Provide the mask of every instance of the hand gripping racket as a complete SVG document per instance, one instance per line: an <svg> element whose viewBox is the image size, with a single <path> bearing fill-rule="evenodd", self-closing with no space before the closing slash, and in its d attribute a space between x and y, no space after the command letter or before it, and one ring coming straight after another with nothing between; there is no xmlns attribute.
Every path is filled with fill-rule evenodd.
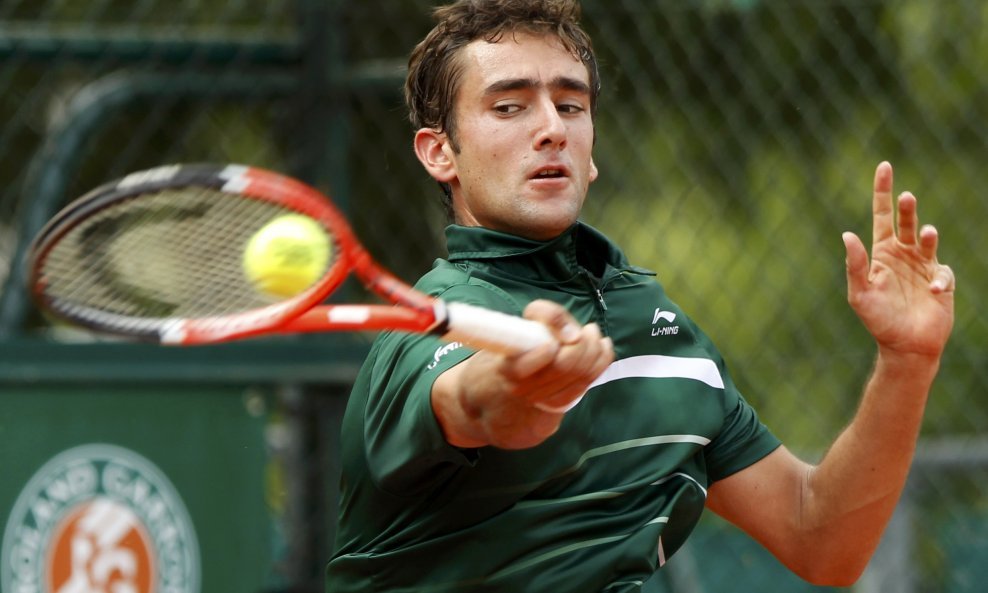
<svg viewBox="0 0 988 593"><path fill-rule="evenodd" d="M185 345L213 343L272 333L395 329L403 331L432 333L476 347L510 353L522 352L553 339L544 324L462 303L448 302L418 292L378 265L358 241L344 218L325 195L297 180L262 169L236 165L170 165L134 173L89 192L60 211L35 238L29 257L30 285L38 305L60 319L103 333L166 344ZM244 253L252 237L274 220L287 215L313 220L331 241L331 252L317 279L291 296L276 296L260 290L244 273ZM393 305L320 304L352 273L370 290Z"/></svg>

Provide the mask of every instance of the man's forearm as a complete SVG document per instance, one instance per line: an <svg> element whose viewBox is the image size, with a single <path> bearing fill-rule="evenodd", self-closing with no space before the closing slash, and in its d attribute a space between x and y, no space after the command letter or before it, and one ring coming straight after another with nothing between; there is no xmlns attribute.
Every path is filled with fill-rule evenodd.
<svg viewBox="0 0 988 593"><path fill-rule="evenodd" d="M904 355L886 351L879 353L874 370L866 385L859 408L851 423L837 439L820 464L808 473L803 493L802 522L832 557L863 569L874 550L899 498L911 465L929 392L939 366L939 359L916 355Z"/></svg>

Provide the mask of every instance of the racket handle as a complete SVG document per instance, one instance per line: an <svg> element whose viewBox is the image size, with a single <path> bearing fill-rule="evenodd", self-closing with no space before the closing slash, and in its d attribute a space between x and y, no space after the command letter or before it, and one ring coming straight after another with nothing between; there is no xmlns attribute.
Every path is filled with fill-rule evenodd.
<svg viewBox="0 0 988 593"><path fill-rule="evenodd" d="M449 341L460 341L472 347L510 354L521 353L555 339L546 326L538 322L472 305L454 302L445 304L447 320L443 338Z"/></svg>

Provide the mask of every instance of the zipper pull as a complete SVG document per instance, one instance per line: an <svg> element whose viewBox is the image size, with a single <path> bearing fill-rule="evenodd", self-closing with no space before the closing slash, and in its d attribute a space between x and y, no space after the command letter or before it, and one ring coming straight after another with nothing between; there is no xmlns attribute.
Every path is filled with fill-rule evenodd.
<svg viewBox="0 0 988 593"><path fill-rule="evenodd" d="M581 267L580 271L586 279L589 285L593 288L602 311L607 311L607 306L604 300L601 287L591 273L584 268Z"/></svg>

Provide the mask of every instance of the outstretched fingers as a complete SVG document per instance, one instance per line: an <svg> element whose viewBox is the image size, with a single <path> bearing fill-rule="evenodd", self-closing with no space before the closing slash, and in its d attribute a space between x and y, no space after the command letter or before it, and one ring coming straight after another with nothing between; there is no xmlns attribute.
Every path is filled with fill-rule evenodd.
<svg viewBox="0 0 988 593"><path fill-rule="evenodd" d="M884 161L876 167L873 186L873 244L878 244L895 236L893 201L892 197L893 177L891 163Z"/></svg>
<svg viewBox="0 0 988 593"><path fill-rule="evenodd" d="M919 233L919 247L921 256L926 260L931 261L936 261L939 238L937 229L931 225L924 225Z"/></svg>
<svg viewBox="0 0 988 593"><path fill-rule="evenodd" d="M898 229L898 238L901 243L907 245L914 245L917 243L918 225L917 201L914 195L909 192L905 192L899 196L898 203L899 216Z"/></svg>
<svg viewBox="0 0 988 593"><path fill-rule="evenodd" d="M939 238L937 229L931 225L924 225L919 233L919 244L920 252L923 258L933 263L934 267L930 287L931 291L936 294L955 291L956 281L953 271L949 266L938 263L936 256Z"/></svg>
<svg viewBox="0 0 988 593"><path fill-rule="evenodd" d="M919 225L917 198L910 192L903 192L898 198L898 242L903 245L917 248L920 258L932 267L930 286L931 292L940 293L953 291L955 286L954 274L950 267L937 263L937 253L939 238L937 229L931 225ZM881 232L881 238L889 238L889 230L894 224L885 208L886 204L891 204L892 178L891 166L883 167L889 163L881 163L876 171L874 208L875 212L875 225L876 243Z"/></svg>
<svg viewBox="0 0 988 593"><path fill-rule="evenodd" d="M875 174L873 189L873 242L876 244L892 238L897 238L902 245L917 245L919 231L917 199L913 193L906 191L899 195L897 200L893 201L893 172L890 163L884 161L878 165Z"/></svg>
<svg viewBox="0 0 988 593"><path fill-rule="evenodd" d="M956 285L955 275L950 267L942 264L938 264L931 284L931 291L935 294L954 292Z"/></svg>

